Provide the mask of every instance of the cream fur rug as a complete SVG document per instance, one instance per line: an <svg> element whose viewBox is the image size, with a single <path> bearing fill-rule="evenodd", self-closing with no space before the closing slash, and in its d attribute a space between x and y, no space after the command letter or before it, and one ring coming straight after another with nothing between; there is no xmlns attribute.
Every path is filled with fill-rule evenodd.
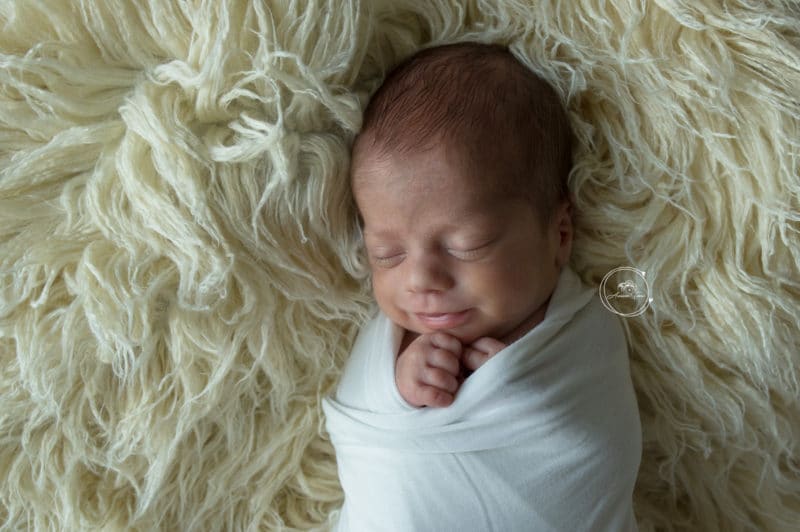
<svg viewBox="0 0 800 532"><path fill-rule="evenodd" d="M572 186L581 213L573 263L585 281L597 285L608 270L625 264L645 271L653 288L653 305L641 316L625 319L644 427L645 452L635 502L641 530L789 531L800 524L800 140L800 3L790 0L389 1L385 0L250 2L234 1L96 0L49 2L0 2L0 521L9 529L321 530L341 499L332 452L321 427L320 397L330 392L370 302L358 256L347 178L348 144L359 128L361 110L388 67L424 45L464 40L503 42L559 87L571 111L580 145Z"/></svg>

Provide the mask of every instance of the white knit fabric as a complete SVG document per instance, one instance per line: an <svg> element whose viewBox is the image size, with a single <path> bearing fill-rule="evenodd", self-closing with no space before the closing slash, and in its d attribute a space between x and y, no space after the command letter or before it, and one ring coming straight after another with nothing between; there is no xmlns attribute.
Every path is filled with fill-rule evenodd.
<svg viewBox="0 0 800 532"><path fill-rule="evenodd" d="M355 345L336 395L323 403L346 498L338 522L339 531L509 531L513 530L618 532L636 529L632 508L632 494L641 455L641 427L629 371L625 338L617 317L605 310L593 290L585 287L573 270L563 269L543 321L522 338L501 351L464 381L451 407L414 409L401 398L394 381L394 363L402 331L381 313L364 327Z"/></svg>

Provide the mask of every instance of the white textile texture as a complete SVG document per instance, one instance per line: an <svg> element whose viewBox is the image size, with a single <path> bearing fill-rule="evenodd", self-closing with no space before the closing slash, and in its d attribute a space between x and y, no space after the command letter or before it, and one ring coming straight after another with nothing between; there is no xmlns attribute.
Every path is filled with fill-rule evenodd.
<svg viewBox="0 0 800 532"><path fill-rule="evenodd" d="M621 532L636 531L631 499L641 456L641 427L630 374L624 333L617 317L603 307L594 289L583 286L575 273L564 267L542 323L489 360L463 382L451 407L413 409L400 398L393 378L400 333L380 312L360 333L335 396L323 403L346 498L337 529L342 532L450 530L468 532L519 530L550 532Z"/></svg>
<svg viewBox="0 0 800 532"><path fill-rule="evenodd" d="M800 521L800 336L800 3L796 0L70 0L0 0L0 527L12 530L215 530L320 531L329 529L343 500L332 443L323 423L322 400L335 389L358 330L369 319L372 305L349 179L349 150L370 96L393 66L424 47L467 40L502 44L552 85L565 103L575 135L575 166L568 183L576 202L572 268L587 286L597 286L609 270L625 265L647 272L653 302L642 315L621 319L642 426L642 458L633 499L641 532L795 532Z"/></svg>

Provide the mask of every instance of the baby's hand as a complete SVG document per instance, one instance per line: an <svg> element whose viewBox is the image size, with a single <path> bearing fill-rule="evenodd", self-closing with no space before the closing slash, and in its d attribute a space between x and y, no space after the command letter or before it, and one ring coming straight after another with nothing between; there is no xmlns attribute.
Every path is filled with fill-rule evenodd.
<svg viewBox="0 0 800 532"><path fill-rule="evenodd" d="M445 407L451 404L459 387L460 361L462 350L461 342L453 336L440 332L438 333L419 335L398 357L396 363L395 379L400 394L406 402L416 407L428 406L433 407Z"/></svg>
<svg viewBox="0 0 800 532"><path fill-rule="evenodd" d="M507 346L498 340L490 337L482 337L477 340L465 348L462 359L466 369L470 371L475 371L485 363L489 359Z"/></svg>

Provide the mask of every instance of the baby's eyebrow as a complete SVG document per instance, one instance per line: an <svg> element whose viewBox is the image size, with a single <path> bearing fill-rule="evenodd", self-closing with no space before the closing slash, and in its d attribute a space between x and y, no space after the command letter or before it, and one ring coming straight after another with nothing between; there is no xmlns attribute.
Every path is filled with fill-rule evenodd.
<svg viewBox="0 0 800 532"><path fill-rule="evenodd" d="M365 236L369 236L373 238L389 238L393 236L393 232L386 230L372 230L364 228L361 233Z"/></svg>

